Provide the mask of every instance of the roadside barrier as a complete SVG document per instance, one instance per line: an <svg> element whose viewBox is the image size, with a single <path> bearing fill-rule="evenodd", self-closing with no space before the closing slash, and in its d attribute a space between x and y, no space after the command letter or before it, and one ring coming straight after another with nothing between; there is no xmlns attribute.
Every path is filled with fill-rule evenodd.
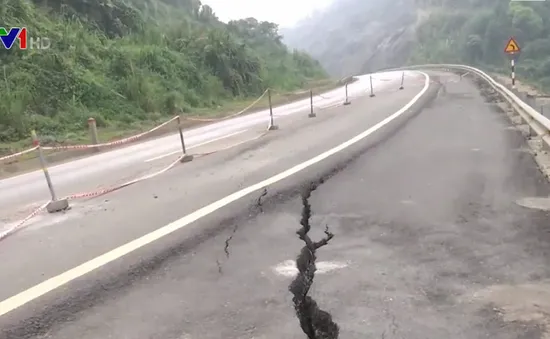
<svg viewBox="0 0 550 339"><path fill-rule="evenodd" d="M17 158L23 155L31 152L36 150L37 148L36 146L19 152L17 153L11 154L6 156L0 157L0 162L2 162L8 160Z"/></svg>
<svg viewBox="0 0 550 339"><path fill-rule="evenodd" d="M41 205L26 217L8 229L0 233L0 241L29 225L28 221L43 211L52 213L69 210L69 201L77 199L95 198L155 177L160 175L175 167L179 163L183 163L191 161L195 158L206 156L232 148L262 138L270 132L279 128L275 121L274 114L274 106L272 100L272 89L267 89L264 93L249 105L238 112L219 118L204 118L175 116L157 126L135 135L118 140L100 143L98 138L96 122L92 117L88 121L92 144L76 145L42 146L36 132L32 130L33 147L7 156L0 157L0 163L11 161L27 154L36 152L50 193L50 200ZM92 149L96 151L107 148L131 143L141 139L167 126L172 123L176 123L181 144L181 154L178 159L162 169L150 174L144 175L120 184L94 191L75 193L59 199L54 188L54 181L50 176L44 151L67 151ZM248 112L266 96L268 100L269 123L266 130L254 138L208 152L192 154L187 153L182 124L183 120L187 120L203 122L214 122L226 120L240 116ZM351 97L348 92L348 85L354 82L350 77L350 81L346 82L342 88L345 92L345 98L343 102L339 99L327 97L320 94L315 94L312 89L304 91L277 94L301 96L309 93L309 106L299 106L300 110L308 108L308 117L313 118L317 116L316 110L320 111L343 105L351 105L351 99L368 94L364 92ZM316 105L316 97L332 102L322 105ZM373 94L372 79L371 75L370 80L370 93ZM404 75L400 86L403 86Z"/></svg>
<svg viewBox="0 0 550 339"><path fill-rule="evenodd" d="M433 69L449 71L460 71L465 73L460 76L461 80L467 73L474 74L485 81L507 101L511 105L521 118L522 121L529 126L530 134L538 136L544 144L546 148L550 148L550 120L527 103L523 99L528 100L527 96L519 98L524 95L516 89L508 87L498 82L482 70L467 65L451 64L427 64L425 65L417 65L391 69L385 71L412 69Z"/></svg>
<svg viewBox="0 0 550 339"><path fill-rule="evenodd" d="M96 144L74 145L53 146L49 147L42 147L42 149L47 150L73 150L78 149L101 148L105 148L114 146L118 146L136 141L158 130L179 119L179 116L175 116L169 120L149 130L130 137L110 142Z"/></svg>
<svg viewBox="0 0 550 339"><path fill-rule="evenodd" d="M46 207L49 202L48 200L48 202L42 205L14 226L0 233L0 241L13 234L22 228L28 221L41 212L46 209Z"/></svg>

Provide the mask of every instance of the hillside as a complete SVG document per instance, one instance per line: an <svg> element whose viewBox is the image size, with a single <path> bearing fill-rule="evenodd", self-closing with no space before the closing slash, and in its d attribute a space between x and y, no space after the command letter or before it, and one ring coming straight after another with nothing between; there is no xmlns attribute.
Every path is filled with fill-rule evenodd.
<svg viewBox="0 0 550 339"><path fill-rule="evenodd" d="M532 80L550 91L550 2L513 2L501 0L343 0L337 1L323 13L307 20L290 30L283 31L284 41L289 45L309 52L323 64L330 73L341 76L408 64L452 62L465 63L495 71L508 72L509 61L502 51L510 35L516 37L522 48L522 53L518 65L518 76Z"/></svg>
<svg viewBox="0 0 550 339"><path fill-rule="evenodd" d="M277 25L252 19L234 21L227 24L220 22L211 8L195 0L0 0L0 21L6 28L27 26L29 37L48 37L52 43L49 49L20 50L17 46L9 50L0 47L0 60L3 67L0 107L0 142L28 139L30 128L38 129L42 135L60 135L83 129L88 117L95 117L100 127L108 125L124 128L142 121L156 121L175 112L191 113L211 107L217 108L227 102L259 96L268 87L283 90L293 90L312 80L326 78L326 73L317 62L304 53L291 52L282 44Z"/></svg>
<svg viewBox="0 0 550 339"><path fill-rule="evenodd" d="M324 11L290 29L282 31L284 42L290 46L306 51L321 62L327 71L336 76L343 76L352 75L367 69L371 66L388 65L402 66L406 59L398 50L410 48L406 42L411 40L408 27L415 22L414 8L410 0L401 0L387 1L381 0L337 0ZM382 54L378 51L386 40L391 40L396 51ZM384 62L380 63L372 60L381 55Z"/></svg>

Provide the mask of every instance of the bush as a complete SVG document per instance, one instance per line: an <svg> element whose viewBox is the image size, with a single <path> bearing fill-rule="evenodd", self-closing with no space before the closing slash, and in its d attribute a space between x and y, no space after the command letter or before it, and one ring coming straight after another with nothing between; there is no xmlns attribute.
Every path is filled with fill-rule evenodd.
<svg viewBox="0 0 550 339"><path fill-rule="evenodd" d="M99 126L113 125L118 126L144 120L157 120L176 111L191 112L195 109L217 106L228 100L258 96L268 87L291 90L303 84L305 80L327 77L318 62L303 54L289 53L280 40L276 25L251 19L236 21L226 24L219 22L210 8L195 1L153 0L134 0L131 5L122 0L32 0L0 0L0 21L8 27L27 26L29 37L48 37L53 42L50 50L0 50L0 60L3 66L3 80L0 85L3 95L0 106L0 141L14 141L27 138L30 128L40 129L41 133L66 135L82 129L88 117L95 117Z"/></svg>

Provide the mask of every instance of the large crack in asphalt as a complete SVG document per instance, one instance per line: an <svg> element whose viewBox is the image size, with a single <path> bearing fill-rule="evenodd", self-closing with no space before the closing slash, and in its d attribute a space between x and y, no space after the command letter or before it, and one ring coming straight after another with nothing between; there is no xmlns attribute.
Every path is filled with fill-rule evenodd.
<svg viewBox="0 0 550 339"><path fill-rule="evenodd" d="M289 290L293 295L294 308L302 330L307 335L308 339L337 339L339 335L339 327L333 320L331 314L320 309L316 302L308 293L313 283L316 269L316 251L320 248L328 244L334 236L326 225L325 233L326 237L317 242L313 242L308 234L311 229L310 220L312 213L309 201L312 192L318 187L318 183L313 183L305 188L301 198L303 205L301 223L302 227L296 232L305 245L301 250L296 260L296 266L299 272L296 277L289 286Z"/></svg>
<svg viewBox="0 0 550 339"><path fill-rule="evenodd" d="M0 338L17 339L32 338L50 333L55 333L65 322L75 322L83 315L84 311L113 299L119 293L123 293L145 278L162 271L162 268L184 255L191 253L204 242L217 236L231 227L238 223L243 224L247 220L262 212L257 208L253 211L245 210L233 213L232 216L221 220L211 227L206 227L182 240L177 240L164 246L161 250L155 250L153 255L147 260L140 261L133 265L118 268L101 281L94 279L85 279L74 284L72 290L53 291L47 300L53 300L31 316L4 327L0 327ZM420 113L424 107L428 107L436 99L440 84L435 84L411 110L406 115L390 125L376 137L366 146L354 151L344 160L339 161L314 177L313 181L319 183L326 181L340 172L368 151L376 149L407 125L409 121ZM260 201L263 210L299 196L301 192L298 185L293 185L263 197ZM312 181L311 176L308 180L304 179L303 183ZM217 263L220 271L221 264Z"/></svg>

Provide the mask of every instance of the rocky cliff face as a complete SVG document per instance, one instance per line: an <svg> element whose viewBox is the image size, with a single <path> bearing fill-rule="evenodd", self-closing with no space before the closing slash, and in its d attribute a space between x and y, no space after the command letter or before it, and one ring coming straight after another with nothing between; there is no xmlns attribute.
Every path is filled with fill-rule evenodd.
<svg viewBox="0 0 550 339"><path fill-rule="evenodd" d="M417 17L414 0L339 0L327 8L324 12L304 21L293 28L282 31L284 41L288 46L306 51L319 60L328 71L334 76L344 76L361 73L384 68L400 66L406 63L414 46Z"/></svg>

